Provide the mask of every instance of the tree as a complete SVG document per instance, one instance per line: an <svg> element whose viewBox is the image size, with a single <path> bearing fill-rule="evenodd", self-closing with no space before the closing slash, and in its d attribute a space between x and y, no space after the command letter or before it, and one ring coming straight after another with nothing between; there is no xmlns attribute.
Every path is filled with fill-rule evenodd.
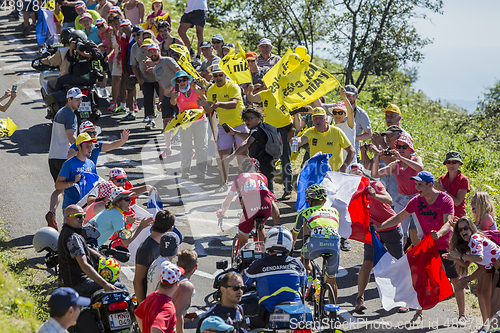
<svg viewBox="0 0 500 333"><path fill-rule="evenodd" d="M442 0L342 0L334 5L336 11L332 18L332 23L328 31L334 52L340 60L345 61L345 84L355 84L361 91L369 75L382 75L393 72L397 68L401 67L409 61L420 62L424 56L420 51L425 45L430 44L431 40L420 36L411 22L414 18L426 18L425 14L417 12L422 9L440 13L443 5ZM360 72L355 80L354 76Z"/></svg>

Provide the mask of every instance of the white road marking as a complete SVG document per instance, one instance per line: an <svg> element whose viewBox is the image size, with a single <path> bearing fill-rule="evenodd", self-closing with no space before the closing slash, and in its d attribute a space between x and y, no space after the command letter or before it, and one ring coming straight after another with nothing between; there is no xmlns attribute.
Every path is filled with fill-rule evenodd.
<svg viewBox="0 0 500 333"><path fill-rule="evenodd" d="M133 281L134 280L135 272L135 267L133 266L121 266L121 273L125 274L126 277L129 281Z"/></svg>
<svg viewBox="0 0 500 333"><path fill-rule="evenodd" d="M16 48L18 48L25 54L31 57L33 57L35 53L35 52L28 48L22 45L24 45L24 44L13 36L11 35L7 35L5 36L12 44L16 45L20 45Z"/></svg>
<svg viewBox="0 0 500 333"><path fill-rule="evenodd" d="M42 100L41 95L38 91L38 89L31 88L33 89L22 89L22 91L27 97L31 99L35 102L43 102L43 98Z"/></svg>

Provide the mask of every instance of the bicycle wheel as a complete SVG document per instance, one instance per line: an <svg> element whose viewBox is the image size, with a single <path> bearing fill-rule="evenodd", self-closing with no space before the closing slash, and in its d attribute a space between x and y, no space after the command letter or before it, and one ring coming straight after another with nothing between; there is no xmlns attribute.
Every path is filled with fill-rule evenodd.
<svg viewBox="0 0 500 333"><path fill-rule="evenodd" d="M317 320L321 319L320 315L321 315L320 301L320 297L316 298L317 297L313 295L313 312L314 316ZM317 278L321 280L321 271L317 263L313 260L310 260L311 264L313 268L312 277L313 279ZM320 290L320 294L321 296L321 292ZM316 295L316 290L315 293Z"/></svg>
<svg viewBox="0 0 500 333"><path fill-rule="evenodd" d="M329 318L330 327L334 327L334 325L337 320L337 316L336 312L332 311L325 311L325 305L330 304L336 304L335 295L333 289L329 283L323 284L320 292L319 309L319 314L320 312L319 319L321 320L325 318Z"/></svg>
<svg viewBox="0 0 500 333"><path fill-rule="evenodd" d="M232 266L234 262L237 254L238 253L239 241L239 237L238 232L234 237L232 242L231 253L231 264Z"/></svg>

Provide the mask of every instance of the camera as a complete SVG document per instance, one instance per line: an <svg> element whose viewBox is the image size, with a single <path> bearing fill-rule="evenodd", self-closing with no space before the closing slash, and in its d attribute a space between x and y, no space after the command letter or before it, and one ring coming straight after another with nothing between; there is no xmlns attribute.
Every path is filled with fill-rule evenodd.
<svg viewBox="0 0 500 333"><path fill-rule="evenodd" d="M394 154L389 151L392 149L388 148L385 150L384 151L384 155L387 156L394 156L392 155Z"/></svg>
<svg viewBox="0 0 500 333"><path fill-rule="evenodd" d="M228 261L224 259L217 261L216 264L216 268L219 270L224 270L228 268Z"/></svg>

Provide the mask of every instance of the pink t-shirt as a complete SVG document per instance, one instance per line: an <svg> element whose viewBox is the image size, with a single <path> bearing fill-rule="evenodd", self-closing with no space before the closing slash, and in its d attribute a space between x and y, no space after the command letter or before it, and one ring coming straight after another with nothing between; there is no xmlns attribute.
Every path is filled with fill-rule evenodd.
<svg viewBox="0 0 500 333"><path fill-rule="evenodd" d="M415 213L422 230L424 237L428 236L434 230L439 231L445 222L443 216L446 214L454 215L454 206L452 198L447 194L440 192L436 200L430 206L427 202L421 195L416 196L409 201L405 209L409 213ZM447 250L449 247L449 239L453 230L450 230L447 234L443 236L436 241L438 250Z"/></svg>
<svg viewBox="0 0 500 333"><path fill-rule="evenodd" d="M401 194L408 195L412 195L418 193L415 186L415 181L410 179L410 177L416 176L419 172L408 166L405 170L402 170L401 167L402 162L398 160L395 163L396 166L394 172L396 178L397 184L397 192ZM417 155L412 155L410 159L413 161L417 159Z"/></svg>
<svg viewBox="0 0 500 333"><path fill-rule="evenodd" d="M382 203L368 194L367 193L369 201L369 211L370 221L374 223L375 225L379 225L387 220L396 214L390 205ZM386 192L386 190L382 183L378 181L370 181L370 186L374 189L377 194L380 194ZM400 224L393 227L384 229L379 231L386 231L391 230L397 228Z"/></svg>
<svg viewBox="0 0 500 333"><path fill-rule="evenodd" d="M486 237L480 234L473 234L470 239L469 244L471 251L466 253L469 255L479 255L483 256L483 260L480 262L475 262L479 265L483 265L487 269L491 269L494 263L499 259L500 255L500 247L492 241Z"/></svg>
<svg viewBox="0 0 500 333"><path fill-rule="evenodd" d="M186 97L181 91L177 100L177 105L179 109L179 113L186 111L184 110L197 109L204 109L196 103L199 98L198 95L193 89L190 89L190 93L189 97ZM203 115L196 121L206 118L206 116L204 112Z"/></svg>
<svg viewBox="0 0 500 333"><path fill-rule="evenodd" d="M469 179L458 170L458 174L450 184L449 172L444 175L440 176L439 179L445 190L453 196L457 196L459 190L464 189L468 192L470 192ZM459 218L465 216L466 216L465 203L465 197L459 206L455 206L455 216Z"/></svg>

